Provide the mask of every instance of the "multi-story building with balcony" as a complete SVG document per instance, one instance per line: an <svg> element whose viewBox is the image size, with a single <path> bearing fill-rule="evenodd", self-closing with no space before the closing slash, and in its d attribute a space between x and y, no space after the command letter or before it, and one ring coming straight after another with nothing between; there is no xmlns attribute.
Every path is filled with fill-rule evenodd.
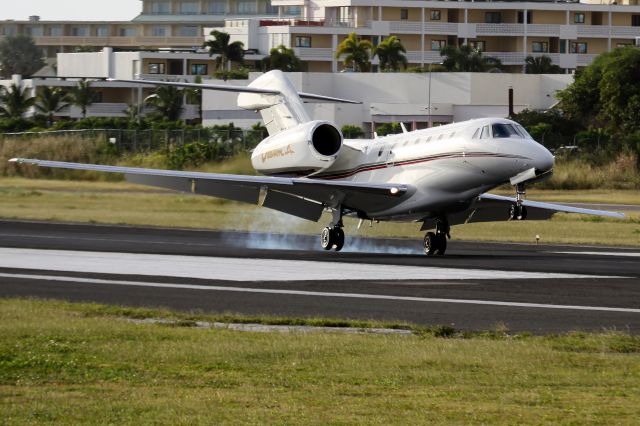
<svg viewBox="0 0 640 426"><path fill-rule="evenodd" d="M526 56L546 55L567 71L588 65L599 54L623 45L630 45L640 40L640 6L638 0L606 1L561 2L535 1L486 2L415 0L271 0L274 6L299 6L302 15L294 19L228 19L223 30L232 34L235 39L243 41L248 48L253 48L265 53L280 44L293 49L306 64L309 71L335 72L343 68L335 57L336 47L350 32L355 32L362 38L371 40L374 45L387 36L396 35L407 49L407 58L410 64L416 66L441 62L440 49L446 45L469 44L483 51L485 55L500 59L508 71L521 72Z"/></svg>
<svg viewBox="0 0 640 426"><path fill-rule="evenodd" d="M223 25L225 19L258 16L292 16L300 13L299 8L286 6L275 8L271 5L269 0L142 0L142 12L130 21L50 21L41 19L37 16L32 16L27 20L10 20L0 21L0 41L3 37L24 34L32 36L36 44L42 48L45 57L54 58L57 53L72 52L80 48L84 50L100 50L104 47L110 47L122 50L161 48L192 48L201 46L204 41L204 27Z"/></svg>

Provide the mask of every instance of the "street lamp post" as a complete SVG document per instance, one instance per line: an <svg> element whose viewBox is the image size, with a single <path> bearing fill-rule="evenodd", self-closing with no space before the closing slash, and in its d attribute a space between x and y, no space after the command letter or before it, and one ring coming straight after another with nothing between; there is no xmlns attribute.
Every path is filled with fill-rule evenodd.
<svg viewBox="0 0 640 426"><path fill-rule="evenodd" d="M429 69L428 90L428 128L432 127L432 123L431 104L431 90L432 70L432 63L430 63L429 65Z"/></svg>

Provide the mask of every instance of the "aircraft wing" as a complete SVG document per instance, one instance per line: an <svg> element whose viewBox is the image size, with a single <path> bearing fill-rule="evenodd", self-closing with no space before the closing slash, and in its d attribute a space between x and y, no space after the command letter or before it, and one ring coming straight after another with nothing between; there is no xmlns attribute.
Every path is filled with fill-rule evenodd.
<svg viewBox="0 0 640 426"><path fill-rule="evenodd" d="M450 224L498 221L503 221L508 219L508 210L511 204L516 202L515 198L485 193L477 197L470 209L464 212L453 215L450 219ZM624 218L624 214L617 212L582 208L558 204L524 200L523 204L527 209L527 220L545 220L550 218L556 213L560 212L602 216L616 218L620 219Z"/></svg>
<svg viewBox="0 0 640 426"><path fill-rule="evenodd" d="M28 164L43 167L107 172L124 174L128 182L166 188L174 190L256 204L309 220L318 221L325 207L333 207L339 204L346 208L358 211L380 210L392 207L403 201L416 191L412 185L364 183L334 180L330 181L315 179L221 174L112 166L52 161L33 159L14 158L9 161L21 164Z"/></svg>

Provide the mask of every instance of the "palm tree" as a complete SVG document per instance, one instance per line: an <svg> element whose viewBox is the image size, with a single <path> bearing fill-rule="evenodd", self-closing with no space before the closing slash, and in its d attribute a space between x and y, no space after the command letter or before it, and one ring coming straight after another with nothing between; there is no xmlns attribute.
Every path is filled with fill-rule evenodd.
<svg viewBox="0 0 640 426"><path fill-rule="evenodd" d="M557 74L562 73L562 68L557 65L552 63L551 57L544 55L540 56L527 56L525 60L525 74Z"/></svg>
<svg viewBox="0 0 640 426"><path fill-rule="evenodd" d="M293 50L288 48L283 45L281 45L276 48L272 48L268 57L266 57L262 60L262 64L265 71L277 69L286 72L297 72L302 70L302 65L300 59L295 54Z"/></svg>
<svg viewBox="0 0 640 426"><path fill-rule="evenodd" d="M344 59L345 65L350 66L355 71L368 71L370 67L370 57L369 53L373 47L369 40L360 40L354 31L338 45L335 57L339 59L341 56L346 55Z"/></svg>
<svg viewBox="0 0 640 426"><path fill-rule="evenodd" d="M441 49L440 55L445 58L442 63L447 71L470 72L483 72L500 69L502 65L500 60L496 58L483 56L482 51L465 44L458 47L448 45Z"/></svg>
<svg viewBox="0 0 640 426"><path fill-rule="evenodd" d="M373 56L378 56L380 61L380 70L387 70L398 71L401 64L404 69L406 68L408 62L404 54L407 51L396 36L389 36L382 41L373 49Z"/></svg>
<svg viewBox="0 0 640 426"><path fill-rule="evenodd" d="M55 115L65 108L69 106L70 102L69 96L60 88L54 88L46 86L37 96L37 100L35 104L36 110L46 116L47 120L47 126L51 126Z"/></svg>
<svg viewBox="0 0 640 426"><path fill-rule="evenodd" d="M216 63L217 69L230 70L230 62L237 62L242 63L244 55L244 43L237 41L230 43L230 34L223 32L214 30L209 34L215 38L207 41L203 44L203 47L208 49L210 57L217 53Z"/></svg>
<svg viewBox="0 0 640 426"><path fill-rule="evenodd" d="M93 92L91 88L91 83L83 78L77 84L71 91L71 103L76 106L80 107L82 112L82 118L86 118L87 109L93 102L94 97Z"/></svg>
<svg viewBox="0 0 640 426"><path fill-rule="evenodd" d="M153 94L145 98L144 102L155 107L157 116L172 121L178 120L180 118L183 108L183 92L174 86L160 86L155 89Z"/></svg>
<svg viewBox="0 0 640 426"><path fill-rule="evenodd" d="M35 98L30 96L27 89L13 82L8 89L4 86L0 86L0 117L16 118L20 118L35 104Z"/></svg>

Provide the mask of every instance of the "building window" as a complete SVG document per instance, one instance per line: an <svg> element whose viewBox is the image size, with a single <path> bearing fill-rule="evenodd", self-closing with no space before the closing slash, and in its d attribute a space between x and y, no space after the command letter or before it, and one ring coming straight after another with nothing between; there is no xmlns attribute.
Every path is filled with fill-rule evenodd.
<svg viewBox="0 0 640 426"><path fill-rule="evenodd" d="M301 47L310 48L311 46L311 37L305 36L296 36L295 39L295 47Z"/></svg>
<svg viewBox="0 0 640 426"><path fill-rule="evenodd" d="M206 10L208 14L223 14L227 13L227 6L226 8L227 3L226 0L221 0L217 1L211 1L207 3L207 8Z"/></svg>
<svg viewBox="0 0 640 426"><path fill-rule="evenodd" d="M587 52L587 43L583 42L571 42L570 49L570 53L586 54Z"/></svg>
<svg viewBox="0 0 640 426"><path fill-rule="evenodd" d="M501 12L486 12L485 15L485 23L501 23Z"/></svg>
<svg viewBox="0 0 640 426"><path fill-rule="evenodd" d="M237 6L237 13L240 14L253 14L257 13L256 3L255 0L238 0L236 4Z"/></svg>
<svg viewBox="0 0 640 426"><path fill-rule="evenodd" d="M302 8L299 6L288 6L284 7L284 14L290 16L301 16L302 12Z"/></svg>
<svg viewBox="0 0 640 426"><path fill-rule="evenodd" d="M478 41L470 41L469 44L473 49L478 51L485 52L486 50L486 41L476 40Z"/></svg>
<svg viewBox="0 0 640 426"><path fill-rule="evenodd" d="M152 2L151 5L151 13L154 14L170 14L171 12L170 2L163 1L161 2Z"/></svg>
<svg viewBox="0 0 640 426"><path fill-rule="evenodd" d="M182 26L180 29L180 35L183 37L197 37L198 35L198 27L196 26Z"/></svg>
<svg viewBox="0 0 640 426"><path fill-rule="evenodd" d="M547 53L548 51L548 42L539 42L536 41L532 42L532 52L537 53Z"/></svg>
<svg viewBox="0 0 640 426"><path fill-rule="evenodd" d="M517 22L521 24L524 23L524 11L518 11ZM532 22L532 11L528 10L527 13L527 18L526 22L527 24L531 24Z"/></svg>
<svg viewBox="0 0 640 426"><path fill-rule="evenodd" d="M87 28L85 27L72 27L71 30L71 35L74 36L80 36L80 37L88 35L87 34Z"/></svg>
<svg viewBox="0 0 640 426"><path fill-rule="evenodd" d="M622 48L632 46L632 44L628 43L617 43L617 48Z"/></svg>
<svg viewBox="0 0 640 426"><path fill-rule="evenodd" d="M400 9L400 19L403 20L408 20L408 9Z"/></svg>
<svg viewBox="0 0 640 426"><path fill-rule="evenodd" d="M190 70L190 74L193 75L207 75L208 73L208 65L206 64L191 64Z"/></svg>
<svg viewBox="0 0 640 426"><path fill-rule="evenodd" d="M434 51L439 51L446 46L446 41L444 40L431 40L431 50Z"/></svg>
<svg viewBox="0 0 640 426"><path fill-rule="evenodd" d="M63 35L63 32L61 27L49 27L47 31L47 35L50 36L58 37Z"/></svg>
<svg viewBox="0 0 640 426"><path fill-rule="evenodd" d="M636 27L640 26L640 15L632 15L631 18L631 26L635 26Z"/></svg>
<svg viewBox="0 0 640 426"><path fill-rule="evenodd" d="M150 63L148 66L148 73L151 74L165 74L165 64L163 63Z"/></svg>
<svg viewBox="0 0 640 426"><path fill-rule="evenodd" d="M439 10L430 10L430 20L435 21L440 21L441 19L441 11Z"/></svg>
<svg viewBox="0 0 640 426"><path fill-rule="evenodd" d="M96 36L101 37L107 37L110 35L108 27L97 27L96 30Z"/></svg>
<svg viewBox="0 0 640 426"><path fill-rule="evenodd" d="M574 15L574 23L579 24L584 24L585 22L585 14L581 12L576 12Z"/></svg>
<svg viewBox="0 0 640 426"><path fill-rule="evenodd" d="M135 28L120 28L118 34L120 35L118 36L129 37L133 37L137 35L137 32Z"/></svg>
<svg viewBox="0 0 640 426"><path fill-rule="evenodd" d="M156 37L164 37L167 35L166 28L164 27L157 27L157 26L151 28L151 36Z"/></svg>
<svg viewBox="0 0 640 426"><path fill-rule="evenodd" d="M28 27L25 29L25 33L30 36L35 37L39 37L43 35L43 31L42 27Z"/></svg>
<svg viewBox="0 0 640 426"><path fill-rule="evenodd" d="M199 3L190 1L188 2L184 2L180 3L180 14L188 15L197 14L199 13Z"/></svg>

